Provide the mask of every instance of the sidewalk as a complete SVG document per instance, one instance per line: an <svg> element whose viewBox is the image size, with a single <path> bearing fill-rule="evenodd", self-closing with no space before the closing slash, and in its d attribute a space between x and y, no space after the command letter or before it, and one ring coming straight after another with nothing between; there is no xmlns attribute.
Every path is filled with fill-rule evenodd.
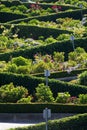
<svg viewBox="0 0 87 130"><path fill-rule="evenodd" d="M45 119L43 119L43 113L13 113L15 114L9 113L0 113L0 130L6 130L10 128L20 127L32 125L42 122L45 122ZM56 119L60 119L61 118L76 115L72 113L52 113L51 116L50 120Z"/></svg>
<svg viewBox="0 0 87 130"><path fill-rule="evenodd" d="M44 119L43 118L43 113L0 113L0 122L4 122L15 123L23 123L21 122L26 123L36 123L43 122L46 120ZM69 116L76 115L72 113L52 113L51 116L50 120L57 119Z"/></svg>
<svg viewBox="0 0 87 130"><path fill-rule="evenodd" d="M11 128L22 127L31 125L35 125L34 124L24 123L4 123L0 122L0 130L6 130Z"/></svg>

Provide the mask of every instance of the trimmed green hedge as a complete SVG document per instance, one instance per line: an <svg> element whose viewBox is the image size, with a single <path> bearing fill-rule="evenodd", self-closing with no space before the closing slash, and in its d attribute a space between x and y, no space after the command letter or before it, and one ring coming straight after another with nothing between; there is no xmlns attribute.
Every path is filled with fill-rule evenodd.
<svg viewBox="0 0 87 130"><path fill-rule="evenodd" d="M15 0L12 1L4 0L5 1L0 0L2 1L0 2L8 7L15 6L19 6L17 5L23 4L18 0L13 1Z"/></svg>
<svg viewBox="0 0 87 130"><path fill-rule="evenodd" d="M37 103L23 104L9 103L0 103L0 113L42 113L43 111L46 107L52 110L50 111L53 113L86 113L87 111L87 104L85 105L78 105L80 104L76 105L70 104L65 104L51 103L45 104L47 103Z"/></svg>
<svg viewBox="0 0 87 130"><path fill-rule="evenodd" d="M62 71L52 72L50 76L48 77L51 78L62 78L67 77L76 76L81 73L85 71L87 71L87 69L77 69L79 70L74 70L69 73L66 72L68 71ZM37 74L32 74L32 76L40 77L44 77L44 73L35 73Z"/></svg>
<svg viewBox="0 0 87 130"><path fill-rule="evenodd" d="M0 23L4 23L8 21L17 20L17 19L26 18L27 16L23 14L18 14L7 12L0 12Z"/></svg>
<svg viewBox="0 0 87 130"><path fill-rule="evenodd" d="M15 30L19 29L18 36L19 37L23 37L21 38L26 37L24 38L33 37L34 39L38 39L39 36L44 36L44 38L46 38L50 36L51 35L55 38L59 35L64 33L67 34L67 33L71 34L73 32L71 31L58 29L52 28L46 27L48 28L44 27L40 27L31 25L15 25L12 31L14 34Z"/></svg>
<svg viewBox="0 0 87 130"><path fill-rule="evenodd" d="M28 89L30 94L34 94L35 93L35 89L38 85L38 84L47 82L45 80L45 78L36 77L32 76L18 74L4 73L0 73L0 86L4 84L10 84L8 83L13 82L13 84L19 86L17 85L22 86L23 86L27 88ZM69 83L53 79L49 79L49 83L48 84L50 87L53 93L54 97L56 97L58 92L66 92L66 91L70 93L72 97L73 96L77 96L82 93L85 94L87 93L87 87L85 86L74 84Z"/></svg>
<svg viewBox="0 0 87 130"><path fill-rule="evenodd" d="M10 58L10 56L15 57L20 56L20 55L26 58L28 58L33 59L35 54L37 53L41 53L43 55L47 54L51 54L51 56L54 52L54 51L58 52L56 51L61 52L65 52L65 60L69 59L68 58L68 53L72 51L73 51L72 42L71 44L70 40L65 40L65 41L53 43L48 45L36 47L29 49L20 50L12 52L8 52L0 54L0 60L3 60L8 61ZM74 44L75 42L75 48L77 47L81 47L85 49L86 52L87 50L87 37L79 39L75 39Z"/></svg>
<svg viewBox="0 0 87 130"><path fill-rule="evenodd" d="M74 116L66 117L61 119L57 119L52 121L50 121L52 120L48 121L48 130L87 130L87 113L83 113L85 114L78 114ZM22 128L14 128L10 130L45 130L46 124L44 123L39 123L41 124L37 124L33 126L29 126Z"/></svg>

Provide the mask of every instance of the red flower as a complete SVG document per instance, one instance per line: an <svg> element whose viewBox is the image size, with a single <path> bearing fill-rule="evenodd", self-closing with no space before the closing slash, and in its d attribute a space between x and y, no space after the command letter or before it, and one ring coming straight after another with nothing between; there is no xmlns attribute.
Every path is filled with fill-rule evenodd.
<svg viewBox="0 0 87 130"><path fill-rule="evenodd" d="M51 7L53 8L51 9L56 9L57 7L57 5L55 5Z"/></svg>
<svg viewBox="0 0 87 130"><path fill-rule="evenodd" d="M30 6L31 8L35 8L35 4L31 4Z"/></svg>

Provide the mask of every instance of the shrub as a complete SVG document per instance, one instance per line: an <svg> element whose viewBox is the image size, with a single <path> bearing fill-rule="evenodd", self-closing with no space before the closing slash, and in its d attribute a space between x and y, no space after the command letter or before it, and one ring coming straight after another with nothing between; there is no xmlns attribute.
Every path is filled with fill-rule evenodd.
<svg viewBox="0 0 87 130"><path fill-rule="evenodd" d="M16 73L17 72L17 68L16 64L8 64L5 71Z"/></svg>
<svg viewBox="0 0 87 130"><path fill-rule="evenodd" d="M0 87L0 102L12 102L10 103L15 102L16 102L20 99L24 97L27 97L28 93L28 90L25 88L21 86L18 86L14 87L13 83L9 83L11 84L7 84Z"/></svg>
<svg viewBox="0 0 87 130"><path fill-rule="evenodd" d="M33 73L37 73L44 72L44 70L48 68L47 64L45 62L41 61L39 63L35 64L34 63L33 70L32 69Z"/></svg>
<svg viewBox="0 0 87 130"><path fill-rule="evenodd" d="M79 84L83 85L87 85L87 71L86 71L82 73L78 76L79 82Z"/></svg>
<svg viewBox="0 0 87 130"><path fill-rule="evenodd" d="M17 57L12 59L12 63L16 64L18 66L22 66L26 65L31 64L30 60L27 59L21 56Z"/></svg>
<svg viewBox="0 0 87 130"><path fill-rule="evenodd" d="M83 104L87 104L87 94L80 94L79 97L79 103Z"/></svg>
<svg viewBox="0 0 87 130"><path fill-rule="evenodd" d="M32 98L33 97L29 96L26 98L21 98L21 99L16 102L18 103L30 103L32 99Z"/></svg>
<svg viewBox="0 0 87 130"><path fill-rule="evenodd" d="M48 86L47 86L42 83L43 84L39 84L37 88L36 86L36 93L37 101L40 102L53 102L54 101L53 94Z"/></svg>
<svg viewBox="0 0 87 130"><path fill-rule="evenodd" d="M58 93L57 97L56 98L56 102L59 103L67 103L69 98L70 98L70 94L67 92L63 92L65 93Z"/></svg>

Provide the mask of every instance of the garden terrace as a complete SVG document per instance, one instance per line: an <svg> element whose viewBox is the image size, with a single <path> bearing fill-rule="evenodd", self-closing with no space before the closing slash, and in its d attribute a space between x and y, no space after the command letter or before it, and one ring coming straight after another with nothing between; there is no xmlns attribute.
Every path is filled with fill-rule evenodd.
<svg viewBox="0 0 87 130"><path fill-rule="evenodd" d="M5 84L9 84L9 83L13 82L14 85L19 86L26 86L24 87L28 89L30 94L33 94L35 92L35 88L39 85L38 84L47 82L45 80L45 78L36 77L32 76L29 76L21 74L5 73L0 73L0 80L1 78L0 86ZM54 97L56 97L58 92L67 92L67 91L69 92L71 96L78 96L80 94L86 94L87 92L87 87L83 85L73 84L72 84L65 82L53 79L49 79L49 85L51 90L52 90Z"/></svg>
<svg viewBox="0 0 87 130"><path fill-rule="evenodd" d="M82 70L74 71L78 69L82 69L86 70L87 62L87 54L83 48L78 47L78 48L75 49L75 52L70 52L68 55L68 60L66 62L64 61L65 57L64 56L64 52L54 52L53 55L49 55L47 54L42 56L41 53L36 53L33 57L34 59L33 60L22 57L23 56L15 57L15 58L11 56L8 62L2 61L0 63L0 72L9 72L21 74L28 74L43 73L46 68L47 68L51 71L49 72L56 72L54 73L56 74L51 74L55 76L54 77L52 75L51 79L53 77L53 78L57 78L59 77L58 75L60 75L60 77L72 76L76 76L74 75L82 72L80 71ZM63 71L58 74L59 73L56 73L57 71ZM40 76L41 78L41 75L37 75ZM73 71L75 72L72 72ZM70 73L71 72L73 73Z"/></svg>
<svg viewBox="0 0 87 130"><path fill-rule="evenodd" d="M10 56L15 57L20 56L20 55L26 58L34 59L33 58L33 56L37 53L41 53L42 55L47 54L53 54L55 50L57 53L58 51L61 52L65 52L65 60L69 59L68 58L68 53L74 50L73 49L71 42L69 41L71 40L65 40L65 41L53 43L48 45L41 46L28 49L25 49L24 51L24 49L16 51L10 52L6 53L8 52L0 54L0 60L2 60L9 61L10 57ZM75 39L75 44L76 42L75 47L76 48L77 47L81 47L85 49L85 51L87 51L87 47L86 40L87 42L87 37L86 37L79 39Z"/></svg>
<svg viewBox="0 0 87 130"><path fill-rule="evenodd" d="M37 19L41 21L54 21L55 23L56 19L61 18L69 17L67 18L69 18L82 20L81 9L77 9L75 10L65 11L63 12L55 13L42 16L36 16L23 19L25 18L17 20L14 20L7 23L18 23L24 21L26 22L32 20L33 19ZM84 16L85 13L86 15L87 13L87 9L83 9L82 11Z"/></svg>
<svg viewBox="0 0 87 130"><path fill-rule="evenodd" d="M24 4L20 3L21 4L17 3L17 4L13 2L5 2L7 3L3 2L2 2L0 6L0 12L10 12L8 13L14 12L11 14L15 13L13 14L22 14L20 15L25 14L26 18L28 15L28 17L40 15L47 15L52 13L56 13L55 12L57 13L60 12L67 10L68 8L71 9L71 7L65 8L64 10L64 7L59 7L61 6L57 5L57 12L56 12L56 11L53 5L49 5L48 8L45 4L45 6L41 5L34 3L36 4L28 4L26 7Z"/></svg>

